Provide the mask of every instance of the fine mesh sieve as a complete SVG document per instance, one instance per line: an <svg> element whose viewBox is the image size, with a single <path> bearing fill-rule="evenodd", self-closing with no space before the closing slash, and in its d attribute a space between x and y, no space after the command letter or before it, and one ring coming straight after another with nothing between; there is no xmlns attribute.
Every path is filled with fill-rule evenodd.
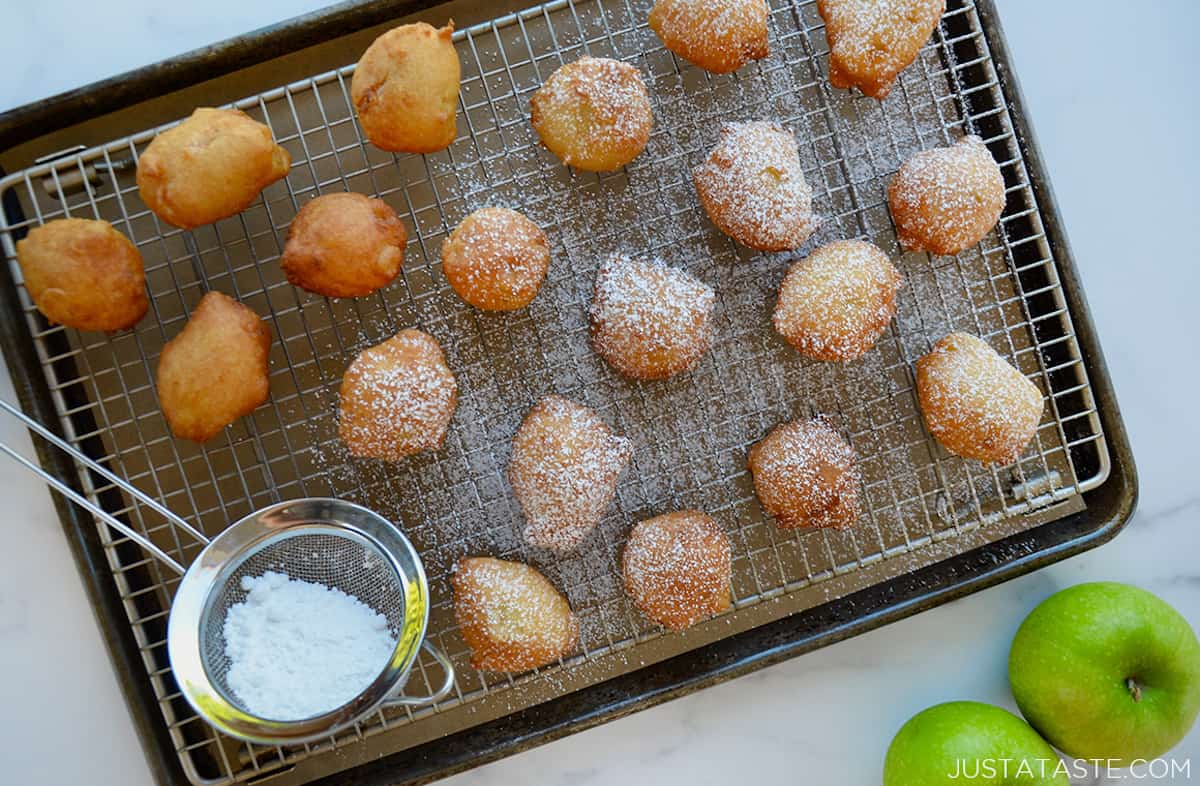
<svg viewBox="0 0 1200 786"><path fill-rule="evenodd" d="M206 545L187 569L152 542L7 445L0 443L0 450L43 478L51 487L142 546L166 566L182 575L168 618L167 650L173 673L184 699L210 724L225 733L249 741L277 745L299 744L332 735L386 705L418 706L433 703L448 695L454 686L454 670L447 657L424 639L429 615L428 583L418 555L409 540L389 521L370 510L342 500L311 498L288 501L265 507L235 522L210 541L179 516L81 453L9 403L0 401L0 408L20 419L33 431ZM346 704L300 720L261 718L248 710L227 683L230 665L222 629L230 608L246 599L241 579L260 576L269 571L340 590L382 614L397 642L391 656L372 682ZM399 694L422 647L436 659L446 675L440 689L428 696L413 697Z"/></svg>

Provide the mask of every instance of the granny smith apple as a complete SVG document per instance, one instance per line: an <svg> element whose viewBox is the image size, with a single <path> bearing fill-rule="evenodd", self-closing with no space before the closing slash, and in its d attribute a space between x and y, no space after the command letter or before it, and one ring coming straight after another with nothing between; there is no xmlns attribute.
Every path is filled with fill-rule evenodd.
<svg viewBox="0 0 1200 786"><path fill-rule="evenodd" d="M936 705L917 714L904 724L894 738L886 755L883 780L885 786L1070 786L1066 768L1052 748L1024 721L1002 708L978 702L959 701Z"/></svg>
<svg viewBox="0 0 1200 786"><path fill-rule="evenodd" d="M1009 657L1009 677L1014 696L1023 715L1046 739L1068 755L1083 759L1110 759L1125 767L1139 759L1150 760L1168 751L1186 735L1200 711L1200 643L1187 621L1167 603L1145 590L1119 583L1086 583L1060 591L1037 606L1018 629Z"/></svg>

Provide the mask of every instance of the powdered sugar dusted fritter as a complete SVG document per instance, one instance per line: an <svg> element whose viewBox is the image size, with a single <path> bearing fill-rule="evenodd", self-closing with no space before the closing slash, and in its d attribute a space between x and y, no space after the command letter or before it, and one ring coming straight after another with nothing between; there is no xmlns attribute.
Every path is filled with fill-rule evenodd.
<svg viewBox="0 0 1200 786"><path fill-rule="evenodd" d="M867 95L881 100L888 95L898 74L912 63L932 33L945 9L945 0L817 0L817 10L824 20L829 48L829 73L831 85L838 88L856 87Z"/></svg>
<svg viewBox="0 0 1200 786"><path fill-rule="evenodd" d="M544 145L567 165L589 171L609 171L621 168L639 155L649 142L653 122L649 97L640 72L633 65L612 59L583 56L578 60L557 68L531 98L531 122Z"/></svg>
<svg viewBox="0 0 1200 786"><path fill-rule="evenodd" d="M848 361L859 357L870 350L896 314L896 295L902 280L899 272L883 252L872 244L862 241L838 241L818 248L808 257L793 264L782 282L773 318L774 327L798 352L815 359L829 361Z"/></svg>
<svg viewBox="0 0 1200 786"><path fill-rule="evenodd" d="M1005 185L1001 170L981 139L976 136L967 136L953 145L917 153L902 164L888 187L889 202L899 241L906 249L942 255L956 254L978 243L997 223L1005 206Z"/></svg>
<svg viewBox="0 0 1200 786"><path fill-rule="evenodd" d="M639 379L663 379L692 368L713 344L712 313L716 293L710 287L681 269L667 266L657 261L638 261L618 254L606 261L598 271L591 313L591 339L594 350L622 374Z"/></svg>
<svg viewBox="0 0 1200 786"><path fill-rule="evenodd" d="M622 555L622 569L625 588L637 607L645 614L668 629L683 630L703 619L730 608L731 552L729 541L720 527L712 518L699 511L679 511L642 521L633 528Z"/></svg>
<svg viewBox="0 0 1200 786"><path fill-rule="evenodd" d="M529 411L514 437L508 472L513 493L525 516L524 538L532 545L559 551L574 550L595 527L614 498L619 476L633 454L630 440L615 435L594 410L559 396L547 396Z"/></svg>
<svg viewBox="0 0 1200 786"><path fill-rule="evenodd" d="M477 669L501 672L517 672L536 668L568 655L579 645L579 625L566 599L539 571L525 564L486 557L474 557L461 560L455 567L451 579L455 614L461 634L471 651L471 664Z"/></svg>
<svg viewBox="0 0 1200 786"><path fill-rule="evenodd" d="M391 283L401 270L407 236L404 224L391 207L382 200L351 192L324 194L307 202L301 207L290 226L280 265L289 282L310 292L329 297L362 297Z"/></svg>
<svg viewBox="0 0 1200 786"><path fill-rule="evenodd" d="M549 268L550 254L547 238L539 227L519 212L505 208L489 207L472 212L451 233L441 248L442 268L451 286L466 303L484 310L515 310L527 306L537 294Z"/></svg>
<svg viewBox="0 0 1200 786"><path fill-rule="evenodd" d="M761 121L728 124L723 127L718 142L704 162L694 170L694 178L701 202L713 223L723 232L742 244L760 251L779 251L797 248L812 234L817 223L812 211L812 192L804 177L794 136L776 123Z"/></svg>
<svg viewBox="0 0 1200 786"><path fill-rule="evenodd" d="M649 15L648 24L669 51L708 71L722 73L735 71L751 61L764 58L769 54L768 33L768 9L765 0L657 0Z"/></svg>
<svg viewBox="0 0 1200 786"><path fill-rule="evenodd" d="M1043 409L1043 398L1037 387L979 337L957 331L941 339L928 354L917 361L917 384L920 406L930 432L950 453L986 463L1007 464L1016 461L1036 432Z"/></svg>
<svg viewBox="0 0 1200 786"><path fill-rule="evenodd" d="M848 527L854 523L860 512L858 489L860 478L853 447L821 417L807 421L795 421L778 425L761 441L753 446L749 454L749 467L757 495L764 509L774 517L780 528L801 528Z"/></svg>
<svg viewBox="0 0 1200 786"><path fill-rule="evenodd" d="M415 329L406 329L384 342L360 352L345 373L340 391L339 436L354 456L395 461L423 450L440 448L457 405L457 385L437 341L427 334Z"/></svg>

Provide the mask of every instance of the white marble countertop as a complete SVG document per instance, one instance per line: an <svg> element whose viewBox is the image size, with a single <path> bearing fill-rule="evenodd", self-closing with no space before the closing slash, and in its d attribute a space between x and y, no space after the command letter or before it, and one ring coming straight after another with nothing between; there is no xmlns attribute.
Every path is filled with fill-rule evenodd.
<svg viewBox="0 0 1200 786"><path fill-rule="evenodd" d="M971 698L1012 706L1003 666L1011 636L1025 613L1056 588L1085 580L1112 579L1137 583L1159 594L1200 625L1200 497L1195 479L1200 419L1195 417L1199 333L1193 300L1200 289L1200 259L1186 229L1200 216L1200 153L1192 138L1200 116L1194 82L1200 59L1193 35L1200 26L1200 4L1190 0L1156 0L1133 5L1115 0L999 0L1004 27L1102 338L1140 467L1141 506L1127 529L1111 545L880 630L457 777L453 784L737 783L752 772L756 783L878 784L883 753L894 731L908 716L937 701ZM47 492L11 462L0 464L0 498L6 500L5 548L0 550L0 778L24 786L76 783L135 786L151 781ZM315 8L319 0L223 0L167 5L151 0L81 3L75 0L3 3L6 75L0 85L0 111ZM29 437L11 421L2 423L0 440L29 449ZM1172 755L1200 758L1200 725ZM7 375L2 375L0 396L14 399Z"/></svg>

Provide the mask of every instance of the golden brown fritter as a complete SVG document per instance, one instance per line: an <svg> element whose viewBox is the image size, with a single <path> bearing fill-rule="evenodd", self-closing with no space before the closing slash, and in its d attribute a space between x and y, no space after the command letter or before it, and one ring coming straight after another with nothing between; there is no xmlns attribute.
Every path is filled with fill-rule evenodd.
<svg viewBox="0 0 1200 786"><path fill-rule="evenodd" d="M457 386L440 346L432 336L416 329L404 329L387 341L362 351L345 371L340 391L339 436L352 454L359 457L396 461L423 450L435 450L441 447L457 405Z"/></svg>
<svg viewBox="0 0 1200 786"><path fill-rule="evenodd" d="M761 441L753 446L749 454L749 466L758 498L766 512L774 517L778 526L785 529L799 528L850 527L860 513L858 490L860 479L853 449L840 434L820 417L807 421L795 421L778 425Z"/></svg>
<svg viewBox="0 0 1200 786"><path fill-rule="evenodd" d="M716 73L726 73L738 70L750 61L765 58L769 54L768 33L768 9L765 0L656 0L648 19L649 26L658 36L668 50L703 69Z"/></svg>
<svg viewBox="0 0 1200 786"><path fill-rule="evenodd" d="M622 570L625 589L636 605L647 616L670 630L684 630L701 620L730 608L731 551L729 542L719 525L710 517L700 511L679 511L642 521L633 528L622 555Z"/></svg>
<svg viewBox="0 0 1200 786"><path fill-rule="evenodd" d="M549 244L545 235L539 227L521 213L505 208L489 207L472 212L453 230L441 248L442 268L452 288L466 303L483 310L507 311L525 308L537 294L547 273L550 262Z"/></svg>
<svg viewBox="0 0 1200 786"><path fill-rule="evenodd" d="M959 332L944 337L916 364L918 396L922 412L930 432L950 453L990 464L1010 464L1017 460L1036 432L1043 409L1043 398L1037 387L979 337Z"/></svg>
<svg viewBox="0 0 1200 786"><path fill-rule="evenodd" d="M559 551L575 549L596 526L614 498L619 476L633 454L630 440L615 435L594 410L559 396L548 396L535 405L526 416L514 437L508 471L511 487L525 519L524 539L532 545Z"/></svg>
<svg viewBox="0 0 1200 786"><path fill-rule="evenodd" d="M74 218L53 220L30 230L27 236L16 244L17 256L26 289L38 309L49 321L78 329L112 332L134 327L146 313L149 305L146 291L142 258L134 245L106 221Z"/></svg>
<svg viewBox="0 0 1200 786"><path fill-rule="evenodd" d="M367 49L359 60L351 80L351 98L364 133L376 147L393 152L428 153L444 149L453 142L457 135L456 120L461 73L460 61L452 40L454 24L450 21L439 29L422 22L399 26L379 36Z"/></svg>
<svg viewBox="0 0 1200 786"><path fill-rule="evenodd" d="M471 664L476 669L500 672L519 672L539 667L569 655L579 645L579 625L567 601L539 571L525 564L486 557L471 557L458 562L451 577L455 615L463 638L471 651Z"/></svg>
<svg viewBox="0 0 1200 786"><path fill-rule="evenodd" d="M597 274L594 299L591 309L591 342L594 350L619 372L632 378L645 380L664 379L693 368L712 345L714 329L711 318L716 295L712 289L685 271L655 262L638 261L617 254L604 263Z"/></svg>
<svg viewBox="0 0 1200 786"><path fill-rule="evenodd" d="M612 59L583 56L578 60L559 67L534 94L531 100L531 122L544 145L567 165L587 171L611 171L625 166L641 153L649 142L653 121L649 97L640 72L633 65Z"/></svg>
<svg viewBox="0 0 1200 786"><path fill-rule="evenodd" d="M373 199L357 193L347 192L319 196L304 204L291 223L280 264L289 282L310 292L329 297L358 297L367 295L391 283L399 273L403 262L407 233L403 223L392 208L380 199Z"/></svg>
<svg viewBox="0 0 1200 786"><path fill-rule="evenodd" d="M883 252L872 244L861 241L837 241L818 248L808 257L793 263L781 284L773 319L776 330L803 355L822 361L848 361L860 357L872 348L895 315L896 295L902 280L899 272Z"/></svg>
<svg viewBox="0 0 1200 786"><path fill-rule="evenodd" d="M212 291L203 296L181 332L164 346L157 367L158 396L164 416L175 437L204 443L239 418L250 413L267 399L269 392L268 363L271 335L269 328L252 309L219 292Z"/></svg>
<svg viewBox="0 0 1200 786"><path fill-rule="evenodd" d="M136 178L140 196L149 209L169 224L186 229L194 228L236 215L251 205L265 187L287 176L292 159L286 150L274 142L269 128L237 110L200 107L183 123L157 135L138 159Z"/></svg>
<svg viewBox="0 0 1200 786"><path fill-rule="evenodd" d="M824 20L829 48L829 73L831 85L838 88L858 87L866 95L882 100L888 95L898 74L912 63L930 36L945 10L945 0L817 0L817 10Z"/></svg>
<svg viewBox="0 0 1200 786"><path fill-rule="evenodd" d="M899 241L908 250L943 255L953 255L979 243L998 222L1006 203L1004 178L999 167L982 141L977 136L968 136L951 146L919 152L903 163L889 185L889 202Z"/></svg>
<svg viewBox="0 0 1200 786"><path fill-rule="evenodd" d="M760 251L780 251L794 249L802 245L816 228L817 222L813 214L811 190L804 177L794 136L775 123L759 121L724 125L718 141L704 163L694 170L694 179L702 205L713 223L723 232L741 244Z"/></svg>

